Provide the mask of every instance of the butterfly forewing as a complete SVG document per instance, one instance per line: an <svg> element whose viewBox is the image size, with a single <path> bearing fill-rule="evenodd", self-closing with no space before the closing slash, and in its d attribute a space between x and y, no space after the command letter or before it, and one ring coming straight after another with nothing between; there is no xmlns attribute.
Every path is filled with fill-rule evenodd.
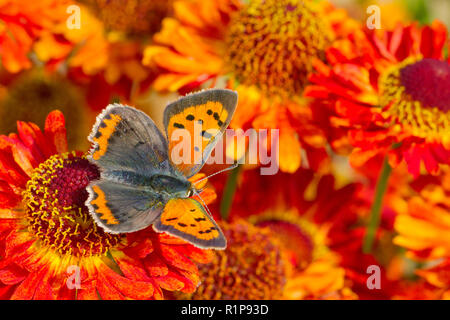
<svg viewBox="0 0 450 320"><path fill-rule="evenodd" d="M114 170L136 172L150 176L155 172L167 171L171 167L167 165L168 151L167 141L155 124L147 115L140 111L131 107L117 104L109 105L97 118L97 121L89 138L93 145L90 154L90 159L94 161L102 170L103 176L107 175Z"/></svg>
<svg viewBox="0 0 450 320"><path fill-rule="evenodd" d="M168 105L164 114L164 124L169 144L169 156L176 167L181 172L188 178L192 176L201 169L215 146L228 126L234 113L237 102L237 95L234 91L223 89L216 89L212 90L207 90L188 95Z"/></svg>

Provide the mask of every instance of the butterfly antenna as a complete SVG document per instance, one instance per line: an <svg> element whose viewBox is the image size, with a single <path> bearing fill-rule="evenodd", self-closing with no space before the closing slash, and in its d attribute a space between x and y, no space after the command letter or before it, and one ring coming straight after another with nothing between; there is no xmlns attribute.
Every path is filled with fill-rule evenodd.
<svg viewBox="0 0 450 320"><path fill-rule="evenodd" d="M221 173L227 171L235 169L235 168L240 164L236 163L231 166L227 168L221 170L208 176L194 182L194 184L196 184L204 180Z"/></svg>
<svg viewBox="0 0 450 320"><path fill-rule="evenodd" d="M210 216L212 217L212 214L209 209L205 202L200 195L201 191L200 193L198 192L196 191L198 190L194 190L195 195L197 195L200 199L204 207L209 215Z"/></svg>

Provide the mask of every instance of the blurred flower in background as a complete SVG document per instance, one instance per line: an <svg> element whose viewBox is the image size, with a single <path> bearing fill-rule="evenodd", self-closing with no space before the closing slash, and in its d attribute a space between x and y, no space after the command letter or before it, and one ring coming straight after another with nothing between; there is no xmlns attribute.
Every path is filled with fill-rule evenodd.
<svg viewBox="0 0 450 320"><path fill-rule="evenodd" d="M250 1L246 4L233 0L223 1L177 1L174 5L175 10L174 17L165 18L161 31L154 36L154 43L145 49L143 63L160 69L153 85L156 91L171 91L188 92L201 86L222 85L237 90L242 98L249 101L243 108L239 108L234 116L231 126L235 128L280 128L280 167L282 171L293 172L301 165L301 147L310 152L308 156L314 159L318 166L326 160L325 143L321 128L314 126L311 120L312 116L307 103L303 98L302 93L307 81L307 74L312 71L312 57L323 57L324 51L334 39L346 34L357 23L346 16L344 11L336 9L328 2L300 1L285 0L281 1Z"/></svg>
<svg viewBox="0 0 450 320"><path fill-rule="evenodd" d="M46 0L40 1L0 0L0 299L449 299L450 241L446 235L450 227L450 61L449 52L450 2L446 0L208 0ZM240 99L230 127L237 129L279 129L278 174L262 177L259 165L244 165L205 181L205 200L229 242L225 251L201 250L171 235L155 233L151 227L135 233L116 235L106 233L93 222L84 204L87 184L98 176L98 169L84 157L89 147L87 137L98 113L109 103L118 102L135 106L150 115L160 128L165 104L184 94L201 89L218 87L236 90ZM80 272L80 288L69 288L70 274L66 271L74 265ZM206 165L197 180L226 167L222 165ZM370 25L379 18L378 30Z"/></svg>
<svg viewBox="0 0 450 320"><path fill-rule="evenodd" d="M408 164L409 171L416 176L420 174L420 168L422 161L427 171L436 173L441 163L449 164L450 159L450 90L450 66L444 55L444 49L448 44L446 27L437 21L429 26L421 28L414 25L396 27L395 31L354 32L347 40L337 41L327 52L329 66L316 59L317 74L311 74L310 79L313 84L307 90L307 96L315 97L323 106L332 108L334 115L329 119L335 127L347 128L349 143L355 147L350 157L355 166L362 165L366 161L380 152L388 154L390 165L395 167L404 158Z"/></svg>

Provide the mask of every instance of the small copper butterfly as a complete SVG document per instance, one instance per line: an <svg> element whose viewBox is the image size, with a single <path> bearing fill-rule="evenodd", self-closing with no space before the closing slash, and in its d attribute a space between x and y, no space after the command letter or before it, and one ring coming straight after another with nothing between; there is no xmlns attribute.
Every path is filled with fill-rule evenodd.
<svg viewBox="0 0 450 320"><path fill-rule="evenodd" d="M202 91L185 96L167 106L164 112L165 137L156 126L152 119L142 112L132 107L119 104L109 105L98 117L89 138L93 145L87 158L100 168L101 174L100 179L92 182L87 188L89 195L86 204L97 224L109 233L121 233L132 232L143 229L152 224L155 231L169 233L202 248L210 248L225 249L226 239L219 227L200 202L190 197L199 192L192 183L188 180L202 168L220 137L230 123L237 104L237 92L225 89L212 89ZM195 139L201 139L200 146L192 146L192 154L201 153L200 161L190 161L177 164L170 158L171 152L176 145L170 138L176 129L186 130ZM195 124L202 124L202 130L196 133Z"/></svg>

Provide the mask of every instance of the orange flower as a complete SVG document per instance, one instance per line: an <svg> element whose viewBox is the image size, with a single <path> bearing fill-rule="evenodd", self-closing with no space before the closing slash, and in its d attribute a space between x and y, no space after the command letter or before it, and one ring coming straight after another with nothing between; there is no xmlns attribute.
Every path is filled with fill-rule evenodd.
<svg viewBox="0 0 450 320"><path fill-rule="evenodd" d="M346 198L340 197L339 204L331 198L327 198L328 202L304 200L314 194L317 182L312 170L300 170L294 174L280 173L274 176L260 176L257 169L243 171L242 180L236 192L230 215L231 220L246 218L257 227L270 230L274 238L279 241L287 264L286 284L280 297L286 299L324 299L330 295L340 296L339 292L345 288L345 269L340 266L340 258L338 254L329 248L328 236L334 225L338 225L339 208L346 202L348 192L350 196L355 192L354 185L336 193ZM318 187L322 191L327 191L330 182L328 178L323 180ZM318 196L322 194L326 197L326 192L320 192ZM337 214L333 219L332 214ZM219 183L217 190L221 188Z"/></svg>
<svg viewBox="0 0 450 320"><path fill-rule="evenodd" d="M405 282L399 290L400 291L393 296L393 300L439 300L443 298L447 301L450 297L443 295L444 291L436 288L423 280L416 280L414 281Z"/></svg>
<svg viewBox="0 0 450 320"><path fill-rule="evenodd" d="M311 76L309 80L315 84L307 88L305 95L316 98L316 103L320 104L325 113L329 113L328 122L345 133L336 136L341 138L348 133L348 140L353 147L351 158L353 165L359 166L378 154L387 155L391 166L397 166L403 159L407 162L409 171L416 176L420 174L422 162L428 172L437 173L440 164L450 163L450 69L449 62L444 60L443 49L448 41L446 28L442 23L435 21L431 26L419 27L415 25L398 27L391 31L356 31L346 39L335 43L327 52L327 60L331 67L317 60L315 64L318 73ZM336 149L344 143L330 135L329 140Z"/></svg>
<svg viewBox="0 0 450 320"><path fill-rule="evenodd" d="M106 29L123 32L135 36L149 36L160 30L161 22L163 18L170 15L172 11L172 4L173 0L130 0L125 2L121 0L79 0L79 2L87 4L104 24Z"/></svg>
<svg viewBox="0 0 450 320"><path fill-rule="evenodd" d="M58 0L64 4L64 11L58 12L58 20L36 40L32 48L37 60L44 63L47 70L63 73L74 82L95 92L96 100L88 96L88 102L95 110L107 103L114 97L119 97L124 101L130 101L139 90L148 87L148 83L152 77L152 71L141 64L143 47L153 33L159 29L162 12L171 13L169 1L126 1L98 1L94 4L89 0L90 6L86 6L76 1L66 0ZM149 15L155 19L136 19L136 15ZM112 24L119 24L125 23L124 28L112 28ZM133 26L138 28L139 37L132 32ZM73 8L80 11L74 11L70 14L65 11L68 8ZM124 16L131 18L125 22ZM168 6L167 10L162 10L164 6ZM89 10L93 5L95 10ZM78 21L75 16L80 16ZM100 85L102 90L97 90ZM130 32L125 31L130 28Z"/></svg>
<svg viewBox="0 0 450 320"><path fill-rule="evenodd" d="M260 227L266 227L274 233L275 237L281 241L285 253L289 258L291 268L290 273L283 291L283 297L286 299L324 299L329 295L339 295L339 292L344 289L345 273L345 269L339 266L339 256L327 248L326 243L328 228L326 224L319 226L313 223L307 218L300 216L296 210L275 209L271 211L250 217L249 221Z"/></svg>
<svg viewBox="0 0 450 320"><path fill-rule="evenodd" d="M13 1L7 0L2 0L0 3L0 54L3 67L9 72L16 73L24 69L30 68L32 64L28 56L34 45L37 40L57 23L67 18L65 11L69 1L62 0L51 0L35 1L17 0Z"/></svg>
<svg viewBox="0 0 450 320"><path fill-rule="evenodd" d="M194 294L189 297L198 300L213 300L222 299L226 300L277 299L281 298L286 279L286 264L283 258L280 244L270 231L256 227L244 221L238 221L231 224L224 222L220 224L228 241L227 248L223 251L217 251L211 263L200 266L200 271L202 283Z"/></svg>
<svg viewBox="0 0 450 320"><path fill-rule="evenodd" d="M337 182L333 175L318 174L309 169L300 169L295 174L279 173L273 176L261 176L258 169L243 171L236 190L230 213L230 221L244 218L258 227L269 228L280 242L290 267L283 293L285 299L346 299L359 297L360 299L389 298L396 292L396 280L387 275L394 254L391 243L392 209L386 207L383 213L381 227L376 237L381 244L376 248L384 251L379 254L364 254L362 250L362 241L365 234L365 224L370 208L370 202L365 199L367 191L362 184ZM367 268L372 265L380 266L381 273L382 290L369 290L366 283L368 277ZM222 192L222 182L217 182L215 186L218 193Z"/></svg>
<svg viewBox="0 0 450 320"><path fill-rule="evenodd" d="M18 122L18 133L0 137L0 298L8 299L163 299L162 289L172 291L193 292L200 281L196 262L207 262L211 257L209 251L199 249L177 238L154 232L151 227L138 232L125 235L109 234L97 227L84 204L87 198L86 186L91 180L99 177L98 169L84 158L81 152L68 152L64 117L57 111L49 113L43 133L34 123Z"/></svg>
<svg viewBox="0 0 450 320"><path fill-rule="evenodd" d="M424 263L426 267L422 269L416 270L416 273L426 281L429 285L434 287L435 292L439 292L440 298L447 299L450 297L450 241L449 233L450 227L450 170L447 170L438 177L423 176L412 183L413 188L417 190L418 194L410 198L408 202L408 211L398 216L395 222L395 228L398 233L394 240L394 243L407 249L407 256L414 260Z"/></svg>
<svg viewBox="0 0 450 320"><path fill-rule="evenodd" d="M136 78L136 81L142 81L148 74L148 70L140 65L141 57L141 46L139 42L127 38L126 35L114 32L106 32L105 27L102 22L89 11L85 6L77 5L80 10L80 18L81 16L80 27L68 28L65 20L56 25L35 44L34 49L38 58L47 64L48 68L56 69L62 65L74 69L80 68L84 75L91 76L104 71L105 77L109 84L114 84L124 75L131 79ZM66 20L69 15L65 13ZM134 76L129 77L130 73Z"/></svg>
<svg viewBox="0 0 450 320"><path fill-rule="evenodd" d="M343 11L334 9L328 2L301 1L297 0L267 1L253 0L245 4L237 0L216 0L212 1L175 1L174 6L174 17L164 19L162 30L154 36L154 43L145 49L143 63L159 69L158 74L152 86L158 91L174 91L187 92L202 85L215 85L219 82L238 91L240 95L240 104L230 125L235 128L259 128L263 123L265 128L280 128L280 166L283 171L294 172L299 168L301 161L301 147L307 150L312 149L322 156L313 155L317 159L324 160L325 156L323 135L321 129L310 124L305 126L305 130L298 129L305 123L311 123L312 116L307 103L302 97L302 91L307 82L307 76L313 69L311 62L312 57L322 56L325 49L338 34L345 34L354 22L347 18Z"/></svg>

